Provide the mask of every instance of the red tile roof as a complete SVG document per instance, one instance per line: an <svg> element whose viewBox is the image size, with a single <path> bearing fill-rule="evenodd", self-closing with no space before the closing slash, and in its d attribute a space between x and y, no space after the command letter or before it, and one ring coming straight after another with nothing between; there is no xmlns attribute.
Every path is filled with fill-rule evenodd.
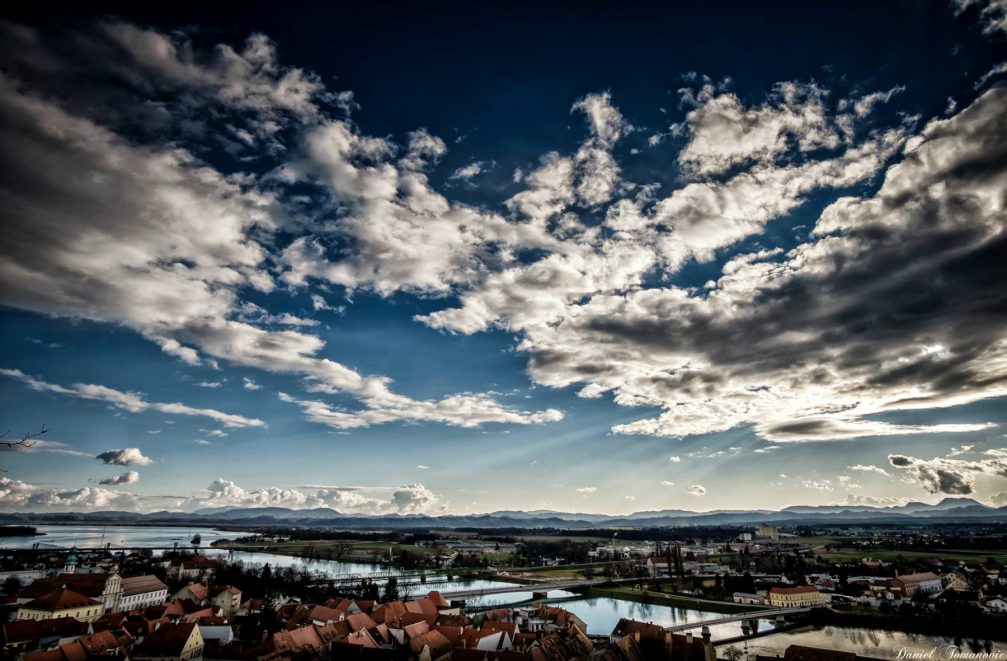
<svg viewBox="0 0 1007 661"><path fill-rule="evenodd" d="M121 582L123 594L123 596L132 596L154 592L167 591L168 587L154 575L143 575L139 576L123 578Z"/></svg>
<svg viewBox="0 0 1007 661"><path fill-rule="evenodd" d="M86 631L87 624L69 616L44 620L19 620L4 622L3 626L4 638L7 644L12 644L27 641L36 641L44 637L52 636L67 637L74 635L80 635Z"/></svg>
<svg viewBox="0 0 1007 661"><path fill-rule="evenodd" d="M197 625L193 623L182 623L177 625L169 624L163 625L153 632L141 643L134 648L134 656L145 657L179 656L184 648Z"/></svg>
<svg viewBox="0 0 1007 661"><path fill-rule="evenodd" d="M426 647L430 647L430 658L436 658L450 652L455 646L442 634L439 631L433 630L414 638L410 640L410 648L414 654L419 654Z"/></svg>
<svg viewBox="0 0 1007 661"><path fill-rule="evenodd" d="M182 589L186 589L199 601L207 599L209 591L206 585L199 583L190 583Z"/></svg>
<svg viewBox="0 0 1007 661"><path fill-rule="evenodd" d="M793 587L774 587L770 588L769 593L776 594L804 594L819 593L819 590L813 586L795 586Z"/></svg>
<svg viewBox="0 0 1007 661"><path fill-rule="evenodd" d="M22 608L55 612L74 608L78 608L101 605L98 601L74 591L66 587L62 587L46 594L23 605Z"/></svg>

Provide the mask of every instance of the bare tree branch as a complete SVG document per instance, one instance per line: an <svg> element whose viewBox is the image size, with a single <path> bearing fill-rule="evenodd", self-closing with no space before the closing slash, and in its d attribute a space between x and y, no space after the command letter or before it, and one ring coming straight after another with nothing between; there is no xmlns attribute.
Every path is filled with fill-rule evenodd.
<svg viewBox="0 0 1007 661"><path fill-rule="evenodd" d="M36 438L48 432L44 424L43 424L38 432L31 433L27 431L20 440L14 441L6 441L2 440L10 432L6 432L0 435L0 445L10 448L17 447L32 447L36 442Z"/></svg>

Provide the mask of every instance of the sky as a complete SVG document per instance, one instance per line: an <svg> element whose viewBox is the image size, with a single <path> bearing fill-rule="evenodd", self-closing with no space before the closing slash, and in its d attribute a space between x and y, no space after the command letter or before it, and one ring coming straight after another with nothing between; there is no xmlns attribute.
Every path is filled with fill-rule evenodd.
<svg viewBox="0 0 1007 661"><path fill-rule="evenodd" d="M0 511L193 510L226 506L330 507L347 514L438 514L543 509L614 514L673 508L702 511L845 503L884 506L962 496L1007 506L1007 1L913 2L633 4L609 3L241 3L81 4L70 14L41 3L5 11L0 22L0 428L9 440L46 428L34 446L0 451Z"/></svg>

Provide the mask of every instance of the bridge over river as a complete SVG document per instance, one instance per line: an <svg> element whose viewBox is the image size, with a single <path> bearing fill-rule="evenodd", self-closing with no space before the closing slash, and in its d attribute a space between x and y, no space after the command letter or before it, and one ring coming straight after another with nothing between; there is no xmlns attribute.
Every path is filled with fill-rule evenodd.
<svg viewBox="0 0 1007 661"><path fill-rule="evenodd" d="M667 626L664 630L670 632L679 632L699 628L706 628L711 626L749 620L783 617L790 615L804 613L811 611L813 607L799 607L791 608L764 609L722 616Z"/></svg>
<svg viewBox="0 0 1007 661"><path fill-rule="evenodd" d="M640 581L640 578L629 578L617 579L606 578L602 579L581 579L543 583L515 584L508 586L467 589L443 592L442 596L449 600L460 600L491 595L513 593L528 592L544 597L547 592L558 590L573 590L597 586Z"/></svg>

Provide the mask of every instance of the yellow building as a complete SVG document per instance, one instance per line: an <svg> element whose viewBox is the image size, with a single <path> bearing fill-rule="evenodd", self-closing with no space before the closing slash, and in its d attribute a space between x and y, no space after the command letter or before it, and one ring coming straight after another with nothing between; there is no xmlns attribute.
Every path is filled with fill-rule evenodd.
<svg viewBox="0 0 1007 661"><path fill-rule="evenodd" d="M779 529L775 527L764 524L761 524L755 531L755 538L767 538L774 541L779 541Z"/></svg>
<svg viewBox="0 0 1007 661"><path fill-rule="evenodd" d="M824 598L818 589L813 586L798 586L794 587L772 587L767 594L767 600L771 606L782 608L793 608L818 606L824 604Z"/></svg>
<svg viewBox="0 0 1007 661"><path fill-rule="evenodd" d="M101 602L73 591L65 586L26 603L18 607L17 620L45 620L69 617L82 621L93 621L98 619L105 613Z"/></svg>

